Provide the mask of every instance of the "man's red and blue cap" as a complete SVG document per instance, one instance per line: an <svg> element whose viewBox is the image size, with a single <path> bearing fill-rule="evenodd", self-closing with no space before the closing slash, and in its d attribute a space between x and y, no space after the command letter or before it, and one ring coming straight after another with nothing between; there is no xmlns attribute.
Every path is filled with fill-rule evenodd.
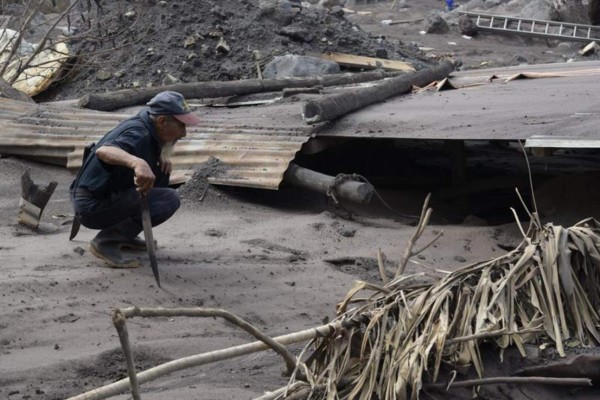
<svg viewBox="0 0 600 400"><path fill-rule="evenodd" d="M201 121L199 117L192 113L182 94L174 91L163 91L158 94L147 103L149 113L153 115L170 115L186 125L197 125Z"/></svg>

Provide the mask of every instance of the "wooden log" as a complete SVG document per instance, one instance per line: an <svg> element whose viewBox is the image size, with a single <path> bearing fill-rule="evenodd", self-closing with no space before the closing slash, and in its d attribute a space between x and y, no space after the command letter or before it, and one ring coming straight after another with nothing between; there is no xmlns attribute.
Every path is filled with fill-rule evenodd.
<svg viewBox="0 0 600 400"><path fill-rule="evenodd" d="M397 73L379 70L353 74L336 74L305 78L261 79L252 79L236 81L218 82L204 82L184 83L148 88L122 90L113 92L89 94L82 97L77 106L102 111L108 111L120 108L144 104L157 94L166 90L178 91L185 97L189 99L215 98L264 92L279 91L288 88L310 87L319 85L324 87L354 84L379 80L392 76L397 76Z"/></svg>
<svg viewBox="0 0 600 400"><path fill-rule="evenodd" d="M336 185L336 177L323 174L291 163L284 176L284 181L294 185L327 195L331 193L337 198L361 204L368 204L373 196L374 188L370 183L345 180Z"/></svg>
<svg viewBox="0 0 600 400"><path fill-rule="evenodd" d="M408 74L394 77L370 86L327 96L321 99L306 102L303 107L303 118L307 124L315 124L320 122L329 121L370 105L410 91L413 86L422 87L427 85L434 81L440 80L445 78L454 70L454 65L449 61L444 61L437 66Z"/></svg>

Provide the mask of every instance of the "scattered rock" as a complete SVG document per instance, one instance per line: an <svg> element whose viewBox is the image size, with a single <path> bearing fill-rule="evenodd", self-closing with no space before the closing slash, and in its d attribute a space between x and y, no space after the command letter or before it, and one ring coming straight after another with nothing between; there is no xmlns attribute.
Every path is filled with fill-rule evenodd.
<svg viewBox="0 0 600 400"><path fill-rule="evenodd" d="M501 1L499 0L486 0L484 4L485 7L488 8L492 8L497 6L501 4Z"/></svg>
<svg viewBox="0 0 600 400"><path fill-rule="evenodd" d="M331 8L330 13L339 17L343 17L345 13L343 8L340 6L335 6Z"/></svg>
<svg viewBox="0 0 600 400"><path fill-rule="evenodd" d="M204 232L204 233L206 236L215 237L221 238L226 236L226 233L220 230L216 229L209 229Z"/></svg>
<svg viewBox="0 0 600 400"><path fill-rule="evenodd" d="M265 66L263 73L263 77L269 79L274 78L295 77L319 76L323 75L340 73L340 68L337 63L313 57L294 55L289 54L284 56L275 57L270 63Z"/></svg>
<svg viewBox="0 0 600 400"><path fill-rule="evenodd" d="M195 46L197 41L197 39L196 35L192 35L190 36L189 36L184 40L183 47L187 49L187 48L191 48Z"/></svg>
<svg viewBox="0 0 600 400"><path fill-rule="evenodd" d="M338 6L343 6L346 4L346 0L321 0L317 3L319 7L328 8L332 8Z"/></svg>
<svg viewBox="0 0 600 400"><path fill-rule="evenodd" d="M337 228L337 231L341 236L346 237L354 237L356 233L356 229L341 226Z"/></svg>
<svg viewBox="0 0 600 400"><path fill-rule="evenodd" d="M473 37L477 35L478 33L478 28L476 24L472 20L469 16L465 15L461 15L458 20L458 26L459 32L463 35L465 35Z"/></svg>
<svg viewBox="0 0 600 400"><path fill-rule="evenodd" d="M129 11L124 14L124 15L125 18L130 19L134 19L136 16L136 12L134 11Z"/></svg>
<svg viewBox="0 0 600 400"><path fill-rule="evenodd" d="M568 51L572 49L572 43L568 42L561 42L557 44L556 48L564 51Z"/></svg>
<svg viewBox="0 0 600 400"><path fill-rule="evenodd" d="M259 8L262 15L269 18L274 20L281 25L288 25L291 23L298 12L298 8L292 6L289 1L285 0L259 0Z"/></svg>
<svg viewBox="0 0 600 400"><path fill-rule="evenodd" d="M221 37L216 47L216 51L221 54L227 54L230 52L230 48L229 46L223 37Z"/></svg>
<svg viewBox="0 0 600 400"><path fill-rule="evenodd" d="M387 50L384 48L378 48L375 50L375 54L374 54L376 58L384 59L388 59L389 58Z"/></svg>
<svg viewBox="0 0 600 400"><path fill-rule="evenodd" d="M517 54L516 53L513 57L513 60L517 62L522 64L523 63L527 63L528 61L524 56Z"/></svg>
<svg viewBox="0 0 600 400"><path fill-rule="evenodd" d="M460 256L455 256L452 258L456 261L461 262L463 263L467 261L464 257Z"/></svg>
<svg viewBox="0 0 600 400"><path fill-rule="evenodd" d="M447 22L443 19L439 13L435 12L426 17L425 24L425 32L429 34L444 34L448 32L449 28Z"/></svg>
<svg viewBox="0 0 600 400"><path fill-rule="evenodd" d="M169 73L166 73L162 81L162 84L165 85L169 85L177 83L181 82L180 81L178 78Z"/></svg>
<svg viewBox="0 0 600 400"><path fill-rule="evenodd" d="M109 70L102 68L104 69L100 69L96 74L96 78L101 81L105 81L111 79L112 75L112 74Z"/></svg>
<svg viewBox="0 0 600 400"><path fill-rule="evenodd" d="M280 34L289 37L294 40L301 42L309 43L313 41L315 38L314 34L307 29L297 26L286 26L281 29Z"/></svg>
<svg viewBox="0 0 600 400"><path fill-rule="evenodd" d="M85 253L85 250L82 248L78 246L79 247L74 248L73 252L74 251L77 254L81 256L82 255Z"/></svg>

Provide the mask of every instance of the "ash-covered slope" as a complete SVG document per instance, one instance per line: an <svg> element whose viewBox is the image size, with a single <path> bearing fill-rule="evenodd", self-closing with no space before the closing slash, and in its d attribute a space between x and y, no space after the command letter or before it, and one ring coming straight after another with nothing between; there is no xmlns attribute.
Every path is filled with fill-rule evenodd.
<svg viewBox="0 0 600 400"><path fill-rule="evenodd" d="M418 69L425 66L425 62L418 59L418 48L412 46L371 36L347 20L341 13L315 7L305 8L294 17L289 8L282 7L270 13L255 0L139 1L111 1L100 1L102 8L74 22L82 33L91 27L94 34L73 41L70 45L79 55L75 67L37 100L54 100L78 97L85 93L162 84L167 83L218 80L231 80L257 77L256 57L267 61L272 56L289 53L302 55L332 51L343 52L373 57L376 49L386 49L388 58L413 62ZM283 4L280 0L273 4Z"/></svg>

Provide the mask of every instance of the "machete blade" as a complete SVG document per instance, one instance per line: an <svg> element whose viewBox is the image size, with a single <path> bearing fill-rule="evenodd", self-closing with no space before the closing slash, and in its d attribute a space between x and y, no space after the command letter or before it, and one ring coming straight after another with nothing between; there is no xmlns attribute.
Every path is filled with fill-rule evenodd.
<svg viewBox="0 0 600 400"><path fill-rule="evenodd" d="M73 240L78 233L80 229L80 223L77 217L75 216L72 222L71 233L70 231L69 241Z"/></svg>
<svg viewBox="0 0 600 400"><path fill-rule="evenodd" d="M147 250L152 270L157 284L159 288L161 287L159 274L156 256L155 251L151 220L149 207L148 196L143 194L141 196L141 211L143 228Z"/></svg>

